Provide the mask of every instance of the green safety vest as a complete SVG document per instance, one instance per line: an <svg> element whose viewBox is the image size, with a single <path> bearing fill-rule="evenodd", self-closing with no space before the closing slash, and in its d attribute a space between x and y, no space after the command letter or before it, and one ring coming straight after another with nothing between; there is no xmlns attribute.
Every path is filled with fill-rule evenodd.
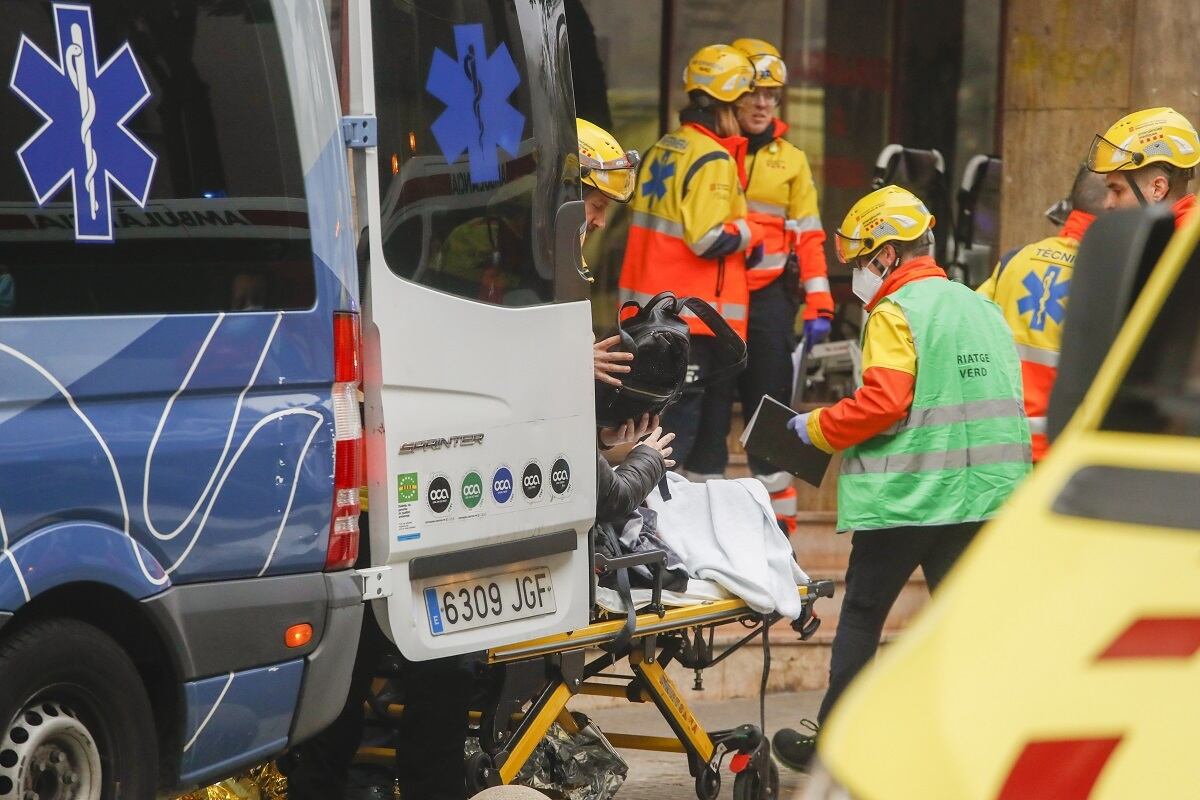
<svg viewBox="0 0 1200 800"><path fill-rule="evenodd" d="M1011 333L998 306L962 285L948 280L927 279L909 283L880 302L900 307L912 332L918 360L913 402L907 417L888 430L845 451L838 485L838 530L869 530L908 526L952 524L990 519L1030 469L1030 433L1023 405L1020 364Z"/></svg>

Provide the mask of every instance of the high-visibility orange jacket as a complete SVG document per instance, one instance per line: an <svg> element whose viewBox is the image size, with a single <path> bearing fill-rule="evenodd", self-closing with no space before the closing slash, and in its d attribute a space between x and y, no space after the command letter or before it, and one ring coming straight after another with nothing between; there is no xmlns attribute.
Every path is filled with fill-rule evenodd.
<svg viewBox="0 0 1200 800"><path fill-rule="evenodd" d="M807 420L807 430L814 445L828 452L839 451L871 439L906 417L913 402L917 370L917 353L909 323L900 310L885 306L868 317L863 337L862 386L850 397L844 398L831 406L814 410ZM930 279L947 280L946 273L930 255L912 259L887 275L874 300L864 308L871 313L884 298L911 282Z"/></svg>
<svg viewBox="0 0 1200 800"><path fill-rule="evenodd" d="M619 283L620 299L644 302L659 292L670 291L681 297L694 296L709 302L742 337L746 337L749 294L746 279L745 251L763 240L761 227L748 221L743 189L745 137L721 137L696 122L688 122L658 141L647 153L639 172L639 184L631 204L631 223ZM683 314L693 334L713 335L695 315Z"/></svg>
<svg viewBox="0 0 1200 800"><path fill-rule="evenodd" d="M773 281L783 272L787 257L794 249L797 254L806 298L804 320L814 319L819 316L832 317L834 309L824 252L825 237L819 214L816 189L805 153L784 138L788 125L776 118L769 143L756 150L752 142L746 158L747 185L746 194L750 219L761 224L764 230L764 256L759 263L748 269L747 280L751 291L764 287Z"/></svg>
<svg viewBox="0 0 1200 800"><path fill-rule="evenodd" d="M1172 209L1175 219L1175 225L1176 229L1180 228L1195 210L1197 206L1197 196L1193 193L1187 193L1172 205Z"/></svg>
<svg viewBox="0 0 1200 800"><path fill-rule="evenodd" d="M1081 211L1073 211L1058 234L1006 253L1000 260L991 277L976 290L999 305L1012 331L1021 362L1025 407L1032 436L1032 457L1036 463L1047 452L1046 417L1050 396L1057 374L1064 320L1074 264L1080 241L1095 216Z"/></svg>

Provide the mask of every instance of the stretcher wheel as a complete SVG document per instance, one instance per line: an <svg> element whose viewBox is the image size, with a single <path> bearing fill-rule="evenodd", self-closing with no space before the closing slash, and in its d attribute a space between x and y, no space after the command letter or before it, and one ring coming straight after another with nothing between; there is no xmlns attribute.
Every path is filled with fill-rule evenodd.
<svg viewBox="0 0 1200 800"><path fill-rule="evenodd" d="M780 780L778 768L772 760L768 767L769 771L768 786L763 787L757 770L752 766L735 776L733 791L733 800L778 800Z"/></svg>
<svg viewBox="0 0 1200 800"><path fill-rule="evenodd" d="M497 784L495 770L491 756L484 752L475 752L466 759L466 772L465 781L468 794L474 795L492 786Z"/></svg>
<svg viewBox="0 0 1200 800"><path fill-rule="evenodd" d="M695 787L697 796L700 800L715 800L719 796L721 785L721 777L719 771L705 766L697 775Z"/></svg>

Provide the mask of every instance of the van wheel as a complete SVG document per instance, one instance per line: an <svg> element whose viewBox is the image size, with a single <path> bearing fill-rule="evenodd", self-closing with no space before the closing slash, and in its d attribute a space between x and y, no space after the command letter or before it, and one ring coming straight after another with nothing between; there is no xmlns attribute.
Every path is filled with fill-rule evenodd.
<svg viewBox="0 0 1200 800"><path fill-rule="evenodd" d="M155 795L157 779L157 734L149 701L134 664L116 642L95 627L75 620L59 619L33 622L0 643L0 800L148 800Z"/></svg>

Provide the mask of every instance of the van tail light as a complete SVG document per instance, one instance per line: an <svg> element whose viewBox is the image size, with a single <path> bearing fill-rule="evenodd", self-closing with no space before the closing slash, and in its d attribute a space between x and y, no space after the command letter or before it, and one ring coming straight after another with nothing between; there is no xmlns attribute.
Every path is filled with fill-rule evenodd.
<svg viewBox="0 0 1200 800"><path fill-rule="evenodd" d="M359 495L362 484L363 432L357 392L361 383L360 326L358 314L339 312L334 314L334 382L332 392L335 448L333 509L325 570L337 570L352 567L357 558L359 549Z"/></svg>

